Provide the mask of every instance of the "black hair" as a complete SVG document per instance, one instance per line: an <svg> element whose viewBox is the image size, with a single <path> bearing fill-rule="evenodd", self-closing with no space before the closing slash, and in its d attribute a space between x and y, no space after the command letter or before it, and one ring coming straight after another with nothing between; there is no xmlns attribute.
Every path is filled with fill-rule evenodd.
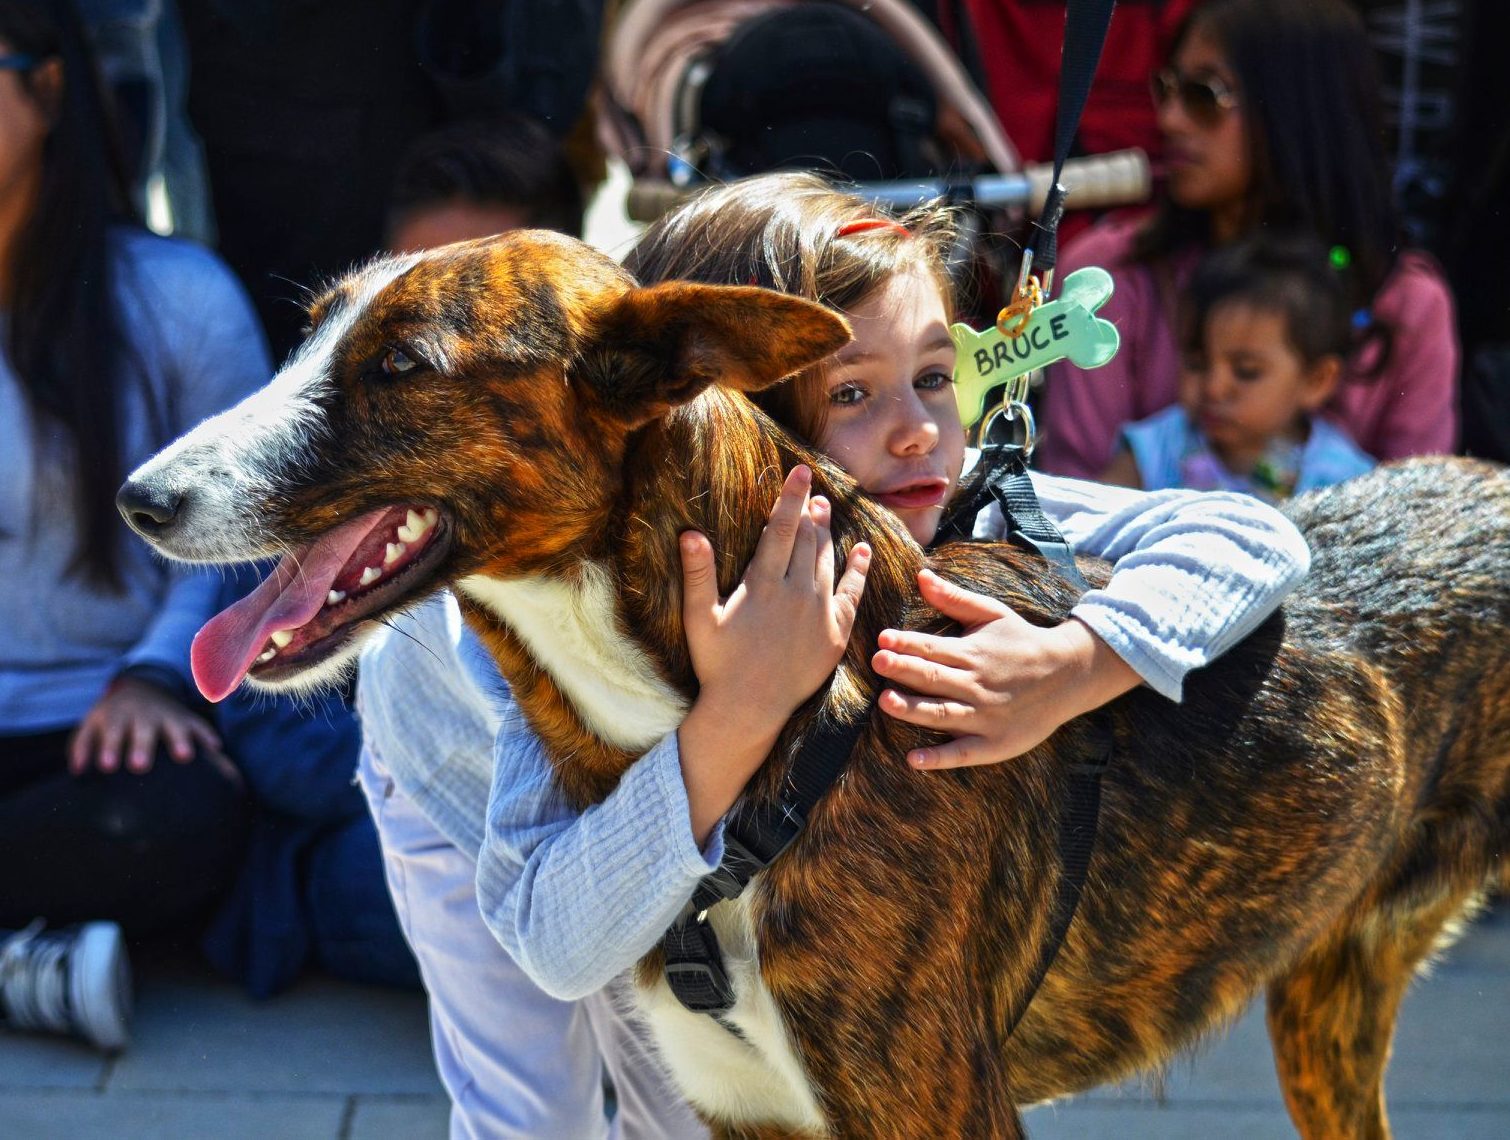
<svg viewBox="0 0 1510 1140"><path fill-rule="evenodd" d="M1212 251L1198 267L1182 300L1181 340L1183 349L1201 351L1211 314L1226 304L1242 303L1283 316L1288 341L1308 366L1328 356L1345 357L1351 345L1352 335L1348 303L1338 269L1332 265L1330 252L1308 233L1253 235Z"/></svg>
<svg viewBox="0 0 1510 1140"><path fill-rule="evenodd" d="M1171 56L1193 31L1213 38L1235 76L1249 143L1252 178L1245 220L1250 231L1266 227L1306 230L1327 246L1347 249L1350 265L1343 278L1351 310L1366 311L1395 264L1401 228L1393 198L1374 56L1360 17L1344 0L1207 0L1192 11L1175 38ZM1210 240L1208 215L1183 208L1166 199L1135 245L1134 256L1143 261L1157 260L1179 249Z"/></svg>
<svg viewBox="0 0 1510 1140"><path fill-rule="evenodd" d="M0 37L17 53L62 63L63 81L43 148L40 190L12 250L10 325L5 351L38 423L59 425L72 449L73 483L79 515L79 548L73 568L102 585L118 588L120 522L113 504L123 474L120 432L120 392L128 350L118 315L107 230L111 223L134 220L124 163L99 77L71 0L0 0ZM42 99L33 70L17 75L32 97Z"/></svg>
<svg viewBox="0 0 1510 1140"><path fill-rule="evenodd" d="M453 201L514 207L522 210L526 225L582 236L584 207L583 192L559 141L539 122L521 114L460 121L420 137L400 161L389 203L390 226L416 210Z"/></svg>

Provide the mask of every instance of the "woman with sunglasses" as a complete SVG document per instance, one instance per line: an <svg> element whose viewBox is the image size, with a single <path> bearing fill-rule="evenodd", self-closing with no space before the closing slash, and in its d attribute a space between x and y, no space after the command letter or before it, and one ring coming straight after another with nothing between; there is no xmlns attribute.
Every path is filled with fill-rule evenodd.
<svg viewBox="0 0 1510 1140"><path fill-rule="evenodd" d="M269 364L250 304L228 269L199 247L154 236L136 224L105 101L71 0L0 0L0 582L0 862L0 1020L12 1027L80 1033L104 1049L120 1049L127 1037L121 935L164 931L198 915L237 869L244 821L244 790L188 677L189 639L216 607L220 576L166 566L128 533L113 506L123 475L200 419L234 402L265 379Z"/></svg>
<svg viewBox="0 0 1510 1140"><path fill-rule="evenodd" d="M1060 275L1091 264L1111 271L1116 292L1099 314L1119 325L1123 346L1111 364L1089 373L1064 364L1052 368L1044 397L1040 463L1049 472L1100 477L1112 459L1120 427L1174 404L1180 369L1176 302L1204 252L1274 226L1311 232L1325 245L1347 292L1356 339L1341 384L1325 413L1377 460L1451 450L1456 438L1456 380L1460 355L1450 291L1434 261L1420 252L1402 251L1383 138L1372 52L1359 18L1343 0L1207 0L1192 13L1175 40L1168 66L1154 77L1153 92L1167 155L1166 194L1150 217L1107 219L1066 248Z"/></svg>

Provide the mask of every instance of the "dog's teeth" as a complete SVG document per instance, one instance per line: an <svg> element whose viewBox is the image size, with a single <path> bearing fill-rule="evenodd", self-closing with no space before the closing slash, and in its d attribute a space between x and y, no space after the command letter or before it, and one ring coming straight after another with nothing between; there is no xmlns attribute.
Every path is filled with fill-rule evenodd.
<svg viewBox="0 0 1510 1140"><path fill-rule="evenodd" d="M275 657L277 652L275 648L269 648L256 658L255 663L261 664L271 660Z"/></svg>
<svg viewBox="0 0 1510 1140"><path fill-rule="evenodd" d="M368 566L363 572L359 580L360 585L365 586L379 579L382 574L381 568L373 566Z"/></svg>
<svg viewBox="0 0 1510 1140"><path fill-rule="evenodd" d="M291 631L285 630L280 630L272 633L270 638L275 648L280 649L286 647L293 639L293 635Z"/></svg>
<svg viewBox="0 0 1510 1140"><path fill-rule="evenodd" d="M345 592L337 590L332 590L328 593L326 605L335 605L344 600L347 596Z"/></svg>
<svg viewBox="0 0 1510 1140"><path fill-rule="evenodd" d="M396 536L405 543L412 543L429 530L434 524L438 516L436 511L432 508L426 508L423 513L418 512L411 508L407 512L405 524L397 528Z"/></svg>
<svg viewBox="0 0 1510 1140"><path fill-rule="evenodd" d="M406 552L407 548L406 543L387 543L384 564L385 566L390 565L398 560Z"/></svg>

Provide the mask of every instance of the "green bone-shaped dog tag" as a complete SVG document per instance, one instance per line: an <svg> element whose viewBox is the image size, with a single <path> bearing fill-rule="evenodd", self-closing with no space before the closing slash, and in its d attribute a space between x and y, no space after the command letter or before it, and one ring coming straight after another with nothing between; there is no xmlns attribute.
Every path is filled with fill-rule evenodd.
<svg viewBox="0 0 1510 1140"><path fill-rule="evenodd" d="M955 372L956 394L962 422L968 428L981 418L988 391L1051 363L1066 358L1080 368L1098 368L1112 359L1120 343L1116 327L1093 314L1114 292L1111 275L1098 267L1085 267L1066 276L1059 297L1036 308L1022 332L1015 338L1005 336L994 326L980 333L959 322L950 329L958 354Z"/></svg>

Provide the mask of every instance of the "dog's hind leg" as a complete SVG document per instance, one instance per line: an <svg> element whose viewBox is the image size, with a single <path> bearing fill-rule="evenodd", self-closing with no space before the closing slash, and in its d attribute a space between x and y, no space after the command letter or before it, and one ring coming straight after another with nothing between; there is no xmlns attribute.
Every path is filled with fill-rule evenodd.
<svg viewBox="0 0 1510 1140"><path fill-rule="evenodd" d="M1446 926L1465 909L1474 892L1464 890L1409 911L1371 910L1357 923L1333 932L1269 987L1267 1018L1280 1083L1290 1115L1304 1140L1388 1140L1390 1133L1385 1108L1384 1079L1399 1004L1416 971L1437 944Z"/></svg>

